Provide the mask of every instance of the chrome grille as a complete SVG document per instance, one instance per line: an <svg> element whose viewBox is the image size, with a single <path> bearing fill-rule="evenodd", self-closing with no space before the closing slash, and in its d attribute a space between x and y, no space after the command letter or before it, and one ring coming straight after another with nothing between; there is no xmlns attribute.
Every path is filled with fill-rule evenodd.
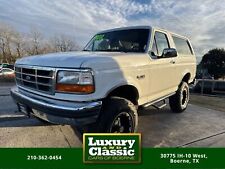
<svg viewBox="0 0 225 169"><path fill-rule="evenodd" d="M27 88L34 89L45 93L52 94L54 93L54 69L47 68L31 67L27 67L17 66L15 67L16 79L17 85Z"/></svg>

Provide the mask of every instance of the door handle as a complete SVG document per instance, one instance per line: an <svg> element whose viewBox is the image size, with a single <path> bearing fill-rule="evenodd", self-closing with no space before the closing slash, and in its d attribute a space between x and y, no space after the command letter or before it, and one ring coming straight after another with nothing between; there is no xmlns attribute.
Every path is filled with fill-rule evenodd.
<svg viewBox="0 0 225 169"><path fill-rule="evenodd" d="M175 60L171 60L170 62L171 64L175 64L177 62Z"/></svg>

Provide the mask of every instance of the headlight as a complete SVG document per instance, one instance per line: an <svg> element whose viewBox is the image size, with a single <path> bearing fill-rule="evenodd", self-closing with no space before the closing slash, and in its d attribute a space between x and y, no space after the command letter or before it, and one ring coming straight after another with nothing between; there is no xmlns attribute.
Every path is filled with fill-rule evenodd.
<svg viewBox="0 0 225 169"><path fill-rule="evenodd" d="M89 71L58 71L57 78L56 90L62 92L67 92L84 93L93 93L94 91L94 85L92 73Z"/></svg>

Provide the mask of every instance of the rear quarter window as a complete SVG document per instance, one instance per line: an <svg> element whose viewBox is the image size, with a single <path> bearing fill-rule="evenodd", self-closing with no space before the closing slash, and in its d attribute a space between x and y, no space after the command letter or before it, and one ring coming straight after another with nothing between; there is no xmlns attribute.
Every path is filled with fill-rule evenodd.
<svg viewBox="0 0 225 169"><path fill-rule="evenodd" d="M189 43L187 39L180 38L176 36L172 36L174 42L176 47L176 49L178 53L178 54L183 55L193 55L193 52Z"/></svg>

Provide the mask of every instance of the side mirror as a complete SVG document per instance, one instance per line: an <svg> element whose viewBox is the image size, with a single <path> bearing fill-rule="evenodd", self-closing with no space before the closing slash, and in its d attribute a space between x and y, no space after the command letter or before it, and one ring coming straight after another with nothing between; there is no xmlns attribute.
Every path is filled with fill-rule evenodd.
<svg viewBox="0 0 225 169"><path fill-rule="evenodd" d="M166 48L163 50L162 57L162 58L166 58L175 57L177 56L177 52L175 48Z"/></svg>

